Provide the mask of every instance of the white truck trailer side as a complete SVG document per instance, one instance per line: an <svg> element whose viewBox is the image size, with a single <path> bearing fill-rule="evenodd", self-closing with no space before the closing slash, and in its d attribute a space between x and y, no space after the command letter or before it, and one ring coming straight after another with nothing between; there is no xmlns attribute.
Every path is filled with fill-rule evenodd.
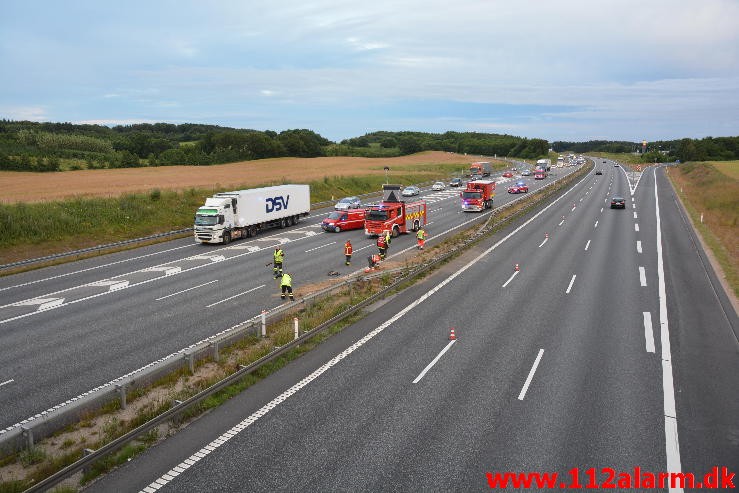
<svg viewBox="0 0 739 493"><path fill-rule="evenodd" d="M300 217L309 215L310 209L310 191L308 185L282 185L253 189L218 193L206 199L205 204L198 209L195 214L194 235L196 243L228 243L234 239L254 236L261 230L273 227L284 227L298 223Z"/></svg>

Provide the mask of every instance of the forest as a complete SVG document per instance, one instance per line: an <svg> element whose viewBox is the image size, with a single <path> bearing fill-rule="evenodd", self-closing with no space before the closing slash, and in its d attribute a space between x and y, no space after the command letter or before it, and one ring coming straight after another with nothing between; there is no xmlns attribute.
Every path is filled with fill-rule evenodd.
<svg viewBox="0 0 739 493"><path fill-rule="evenodd" d="M546 139L527 138L503 134L464 132L429 133L406 131L395 132L383 131L374 132L335 143L308 129L293 129L280 132L242 129L194 123L178 124L161 123L109 126L99 125L44 122L16 121L2 119L0 123L0 170L45 171L179 165L209 165L276 157L359 156L372 157L391 157L431 150L491 156L533 159L548 155L550 144ZM686 161L739 159L739 137L701 138L650 143L641 160L648 162L680 159ZM641 148L641 143L617 141L591 141L587 142L553 142L550 147L557 152L635 152Z"/></svg>

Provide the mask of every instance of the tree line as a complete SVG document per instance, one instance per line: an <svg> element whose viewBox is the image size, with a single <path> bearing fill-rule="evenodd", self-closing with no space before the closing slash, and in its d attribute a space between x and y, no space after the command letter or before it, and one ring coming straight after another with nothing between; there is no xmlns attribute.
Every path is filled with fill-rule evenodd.
<svg viewBox="0 0 739 493"><path fill-rule="evenodd" d="M65 169L82 169L183 165L209 165L276 157L359 156L374 157L392 157L430 150L478 155L534 159L548 155L550 144L546 139L527 138L503 134L450 131L443 133L377 131L335 143L308 129L294 129L281 132L234 128L202 124L172 124L164 123L109 126L85 124L15 121L2 119L0 123L0 169L30 171L57 171L65 161ZM642 159L650 163L655 159L706 160L722 160L739 159L739 137L706 138L698 140L686 139L650 143ZM641 143L618 141L591 141L587 142L554 142L551 146L556 152L635 152L641 149Z"/></svg>
<svg viewBox="0 0 739 493"><path fill-rule="evenodd" d="M645 150L640 142L612 141L564 142L558 141L552 143L553 150L557 152L571 152L578 153L599 152L622 153L641 153L641 161L646 162L661 162L678 160L682 162L693 161L716 161L739 160L739 136L732 137L707 137L700 139L686 138L675 140L648 142Z"/></svg>

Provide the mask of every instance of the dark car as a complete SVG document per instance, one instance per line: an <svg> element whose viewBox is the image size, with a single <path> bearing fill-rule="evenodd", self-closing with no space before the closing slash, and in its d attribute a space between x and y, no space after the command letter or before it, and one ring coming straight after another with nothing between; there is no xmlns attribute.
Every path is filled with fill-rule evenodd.
<svg viewBox="0 0 739 493"><path fill-rule="evenodd" d="M598 175L602 175L602 171L599 169L597 170L596 170L595 174Z"/></svg>
<svg viewBox="0 0 739 493"><path fill-rule="evenodd" d="M458 187L463 185L463 182L461 178L457 177L456 178L452 178L450 182L449 181L449 186L454 187Z"/></svg>
<svg viewBox="0 0 739 493"><path fill-rule="evenodd" d="M625 209L625 200L623 197L617 196L613 196L612 199L610 207L611 209L620 208Z"/></svg>

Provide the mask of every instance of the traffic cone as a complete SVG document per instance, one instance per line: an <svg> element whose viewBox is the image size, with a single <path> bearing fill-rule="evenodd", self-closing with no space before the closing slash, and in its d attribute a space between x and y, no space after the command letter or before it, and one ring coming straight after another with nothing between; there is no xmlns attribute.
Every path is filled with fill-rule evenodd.
<svg viewBox="0 0 739 493"><path fill-rule="evenodd" d="M455 340L457 339L455 333L455 329L452 327L450 330L449 340Z"/></svg>
<svg viewBox="0 0 739 493"><path fill-rule="evenodd" d="M549 236L548 233L545 233L545 237L547 240Z"/></svg>
<svg viewBox="0 0 739 493"><path fill-rule="evenodd" d="M515 265L515 269L513 270L518 271L520 270L519 265L517 262Z"/></svg>

